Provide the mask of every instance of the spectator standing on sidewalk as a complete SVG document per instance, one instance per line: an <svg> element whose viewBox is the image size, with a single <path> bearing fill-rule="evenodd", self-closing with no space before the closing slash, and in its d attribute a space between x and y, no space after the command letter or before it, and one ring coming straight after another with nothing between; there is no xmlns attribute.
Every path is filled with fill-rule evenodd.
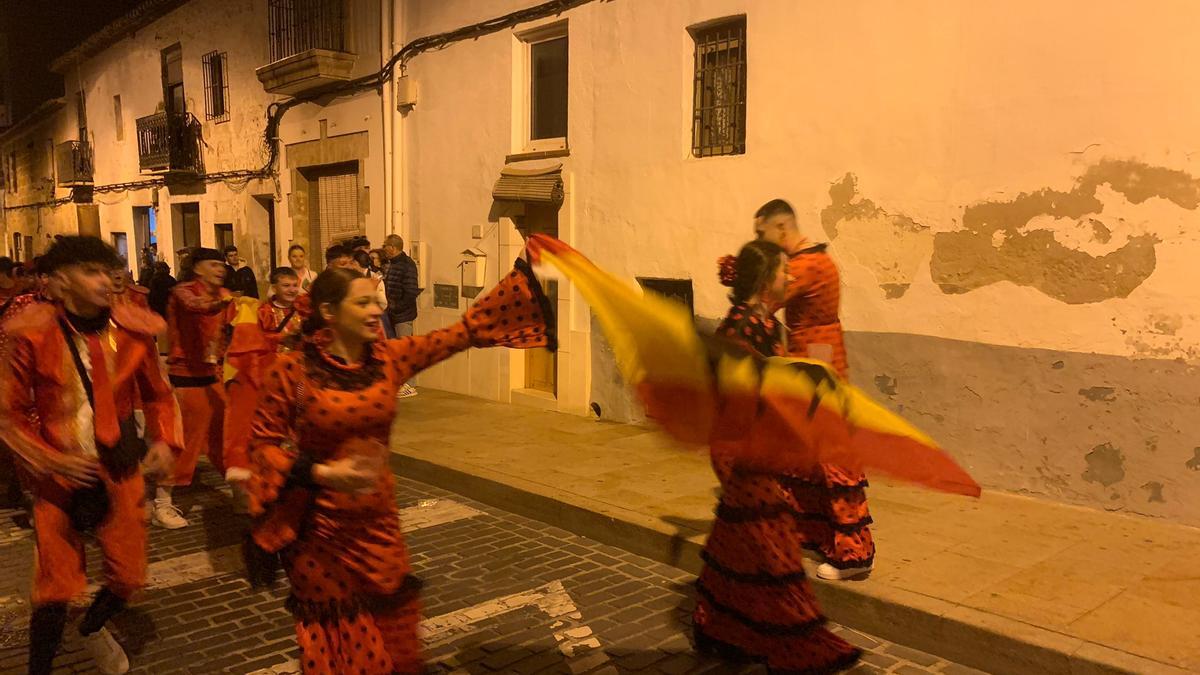
<svg viewBox="0 0 1200 675"><path fill-rule="evenodd" d="M292 244L288 250L288 256L291 269L294 270L300 281L300 285L302 293L307 293L311 284L316 278L317 274L310 267L307 257L306 249L301 244Z"/></svg>
<svg viewBox="0 0 1200 675"><path fill-rule="evenodd" d="M178 282L171 274L171 267L164 261L155 262L155 270L148 287L149 291L148 300L150 308L165 319L171 290Z"/></svg>
<svg viewBox="0 0 1200 675"><path fill-rule="evenodd" d="M383 249L388 261L385 284L388 307L387 319L392 322L397 338L414 334L414 323L417 316L417 298L421 291L418 285L418 277L416 263L403 251L404 241L400 235L392 234L385 239Z"/></svg>
<svg viewBox="0 0 1200 675"><path fill-rule="evenodd" d="M256 276L251 268L241 259L237 247L232 245L225 247L224 252L227 272L224 286L232 292L235 297L249 297L258 299L259 295Z"/></svg>
<svg viewBox="0 0 1200 675"><path fill-rule="evenodd" d="M416 263L403 251L404 241L400 235L392 234L385 238L383 250L387 263L384 279L384 286L387 311L385 315L386 322L391 326L391 335L398 338L413 335L417 310L416 300L420 293ZM417 395L417 391L411 384L405 383L399 393L399 397L404 398Z"/></svg>

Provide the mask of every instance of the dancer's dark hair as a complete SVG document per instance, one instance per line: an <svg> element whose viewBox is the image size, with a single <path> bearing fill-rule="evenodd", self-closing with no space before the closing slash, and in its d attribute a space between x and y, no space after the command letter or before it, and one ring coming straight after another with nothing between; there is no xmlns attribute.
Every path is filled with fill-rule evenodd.
<svg viewBox="0 0 1200 675"><path fill-rule="evenodd" d="M783 248L773 243L757 239L744 245L736 257L728 256L719 261L721 282L732 289L730 300L734 303L745 302L763 290L774 278L782 262Z"/></svg>
<svg viewBox="0 0 1200 675"><path fill-rule="evenodd" d="M356 271L344 268L327 268L318 275L309 288L308 299L310 306L310 313L306 316L302 325L302 331L307 334L312 334L328 326L320 311L320 307L325 304L338 305L347 297L350 286L354 280L365 277Z"/></svg>

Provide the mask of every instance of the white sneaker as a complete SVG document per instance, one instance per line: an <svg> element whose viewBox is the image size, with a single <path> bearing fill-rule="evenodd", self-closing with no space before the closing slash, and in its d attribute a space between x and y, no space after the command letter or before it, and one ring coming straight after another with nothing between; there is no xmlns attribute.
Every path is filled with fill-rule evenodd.
<svg viewBox="0 0 1200 675"><path fill-rule="evenodd" d="M405 398L412 397L418 395L417 390L409 384L405 383L399 391L396 398Z"/></svg>
<svg viewBox="0 0 1200 675"><path fill-rule="evenodd" d="M829 563L821 563L816 570L816 574L819 578L827 580L844 580L853 578L870 573L873 569L873 564L859 567L838 568Z"/></svg>
<svg viewBox="0 0 1200 675"><path fill-rule="evenodd" d="M126 654L124 650L107 629L103 627L90 635L82 636L85 647L99 671L105 675L123 675L129 671L130 665Z"/></svg>
<svg viewBox="0 0 1200 675"><path fill-rule="evenodd" d="M162 502L156 499L153 514L153 522L154 524L169 530L179 529L188 526L188 521L184 518L180 509L170 502Z"/></svg>

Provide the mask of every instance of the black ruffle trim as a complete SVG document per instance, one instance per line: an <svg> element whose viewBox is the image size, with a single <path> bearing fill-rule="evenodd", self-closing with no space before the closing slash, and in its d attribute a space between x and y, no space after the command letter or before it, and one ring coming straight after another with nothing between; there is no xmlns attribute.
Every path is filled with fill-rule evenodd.
<svg viewBox="0 0 1200 675"><path fill-rule="evenodd" d="M359 595L346 600L318 601L307 601L298 599L294 594L289 595L284 605L296 618L307 622L330 623L342 619L352 620L363 612L369 613L382 610L393 609L415 601L424 583L417 577L410 574L405 579L398 590L388 595Z"/></svg>
<svg viewBox="0 0 1200 675"><path fill-rule="evenodd" d="M818 482L799 477L787 476L779 476L778 479L780 483L786 487L798 489L823 489L837 492L848 491L862 490L869 487L869 481L865 478L858 482L853 484L841 484L829 485L823 482Z"/></svg>
<svg viewBox="0 0 1200 675"><path fill-rule="evenodd" d="M867 527L874 522L870 515L854 523L835 523L826 514L801 512L786 504L774 504L761 507L733 507L720 503L716 509L716 517L726 523L743 523L769 519L785 515L789 515L800 520L825 522L833 529L846 534L851 534Z"/></svg>
<svg viewBox="0 0 1200 675"><path fill-rule="evenodd" d="M780 575L773 574L766 572L749 573L732 570L721 563L707 550L703 550L700 555L706 566L717 575L738 583L766 586L785 586L800 583L806 580L807 576L802 568L798 571Z"/></svg>
<svg viewBox="0 0 1200 675"><path fill-rule="evenodd" d="M874 555L862 560L845 560L843 561L826 558L825 562L838 569L844 569L869 566L873 565Z"/></svg>
<svg viewBox="0 0 1200 675"><path fill-rule="evenodd" d="M740 663L766 663L767 657L755 656L732 644L714 638L703 633L702 629L694 628L693 634L697 650L731 662ZM840 672L849 668L860 660L862 653L860 649L852 647L850 651L833 661L818 667L803 669L788 669L768 668L769 675L827 675Z"/></svg>
<svg viewBox="0 0 1200 675"><path fill-rule="evenodd" d="M555 311L544 291L540 282L534 274L531 266L528 261L522 258L517 258L514 263L514 268L525 276L531 293L541 310L544 321L547 344L546 349L551 352L556 352L558 347L557 332L557 323Z"/></svg>
<svg viewBox="0 0 1200 675"><path fill-rule="evenodd" d="M328 362L326 356L317 345L308 340L304 344L304 363L309 381L319 388L351 392L366 389L385 377L383 362L375 355L376 343L370 343L364 350L361 368L340 368Z"/></svg>
<svg viewBox="0 0 1200 675"><path fill-rule="evenodd" d="M825 616L821 615L812 620L797 624L776 624L757 620L734 608L720 602L715 597L704 585L701 581L696 581L696 587L698 592L715 610L736 620L748 628L762 635L777 637L793 637L806 635L823 626L826 622Z"/></svg>

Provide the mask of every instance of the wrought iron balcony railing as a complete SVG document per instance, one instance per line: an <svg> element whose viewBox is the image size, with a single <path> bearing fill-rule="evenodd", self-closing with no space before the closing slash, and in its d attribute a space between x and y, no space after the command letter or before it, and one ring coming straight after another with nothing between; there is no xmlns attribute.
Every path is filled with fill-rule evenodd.
<svg viewBox="0 0 1200 675"><path fill-rule="evenodd" d="M140 169L144 172L202 173L203 169L201 149L201 125L191 113L156 113L136 120Z"/></svg>
<svg viewBox="0 0 1200 675"><path fill-rule="evenodd" d="M270 54L272 63L314 49L321 49L340 52L345 51L345 21L344 0L268 0Z"/></svg>
<svg viewBox="0 0 1200 675"><path fill-rule="evenodd" d="M55 148L55 161L58 179L58 185L66 187L91 184L93 180L93 162L92 149L90 143L84 140L60 142Z"/></svg>

